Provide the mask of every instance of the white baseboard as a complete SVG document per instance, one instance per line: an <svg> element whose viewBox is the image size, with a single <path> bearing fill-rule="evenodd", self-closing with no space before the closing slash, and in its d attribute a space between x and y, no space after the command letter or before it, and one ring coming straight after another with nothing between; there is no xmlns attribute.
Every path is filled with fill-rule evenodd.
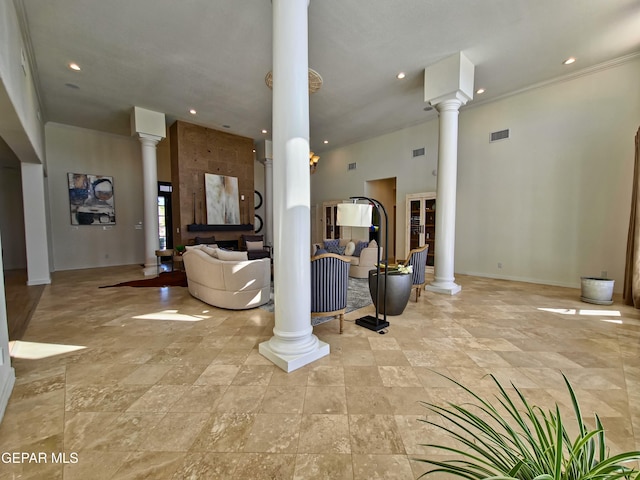
<svg viewBox="0 0 640 480"><path fill-rule="evenodd" d="M472 276L504 280L537 284L580 289L580 284L579 279L574 283L567 283L551 281L545 281L538 279L525 277L502 275L500 275L482 272L474 272L456 271L455 274Z"/></svg>

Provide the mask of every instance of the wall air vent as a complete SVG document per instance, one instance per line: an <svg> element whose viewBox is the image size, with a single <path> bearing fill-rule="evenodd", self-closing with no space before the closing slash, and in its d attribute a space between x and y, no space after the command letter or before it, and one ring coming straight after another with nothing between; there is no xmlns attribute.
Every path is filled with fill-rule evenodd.
<svg viewBox="0 0 640 480"><path fill-rule="evenodd" d="M413 150L412 155L414 158L420 156L424 156L425 154L425 148L423 147L424 148L415 149Z"/></svg>
<svg viewBox="0 0 640 480"><path fill-rule="evenodd" d="M353 163L349 163L348 166L348 171L355 170L356 170L356 164L355 162Z"/></svg>
<svg viewBox="0 0 640 480"><path fill-rule="evenodd" d="M493 132L490 134L490 142L493 142L501 140L508 139L510 135L510 130L508 129L507 129L499 131Z"/></svg>

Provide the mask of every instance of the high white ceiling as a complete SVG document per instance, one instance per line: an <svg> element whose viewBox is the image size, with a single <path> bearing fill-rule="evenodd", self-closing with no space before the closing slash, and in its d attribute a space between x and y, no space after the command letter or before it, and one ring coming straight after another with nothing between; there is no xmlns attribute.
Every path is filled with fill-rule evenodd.
<svg viewBox="0 0 640 480"><path fill-rule="evenodd" d="M640 51L640 2L636 0L309 0L309 66L321 74L325 84L310 99L311 148L317 151L350 143L422 122L436 114L423 109L423 68L461 50L475 66L475 86L487 89L468 104L470 106ZM15 0L18 9L23 11L29 33L45 120L125 135L130 133L129 115L133 105L166 113L168 124L179 119L257 139L266 138L261 129L271 130L271 92L263 82L272 60L272 2L268 0ZM561 64L570 55L578 59L571 67ZM83 67L79 73L67 68L70 61ZM399 71L407 72L404 80L395 79ZM192 107L199 112L194 117L187 112Z"/></svg>

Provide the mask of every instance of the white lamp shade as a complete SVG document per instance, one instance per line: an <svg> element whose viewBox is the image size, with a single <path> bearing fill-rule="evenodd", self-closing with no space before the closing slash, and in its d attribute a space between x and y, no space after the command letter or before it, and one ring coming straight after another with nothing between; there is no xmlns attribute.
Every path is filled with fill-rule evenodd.
<svg viewBox="0 0 640 480"><path fill-rule="evenodd" d="M337 212L336 223L341 226L362 227L370 227L372 223L372 204L344 203L337 205Z"/></svg>

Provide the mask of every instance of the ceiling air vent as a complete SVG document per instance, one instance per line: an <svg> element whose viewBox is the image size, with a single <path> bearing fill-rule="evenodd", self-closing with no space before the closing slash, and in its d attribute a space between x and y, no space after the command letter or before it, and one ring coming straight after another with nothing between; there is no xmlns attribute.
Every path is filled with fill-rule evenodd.
<svg viewBox="0 0 640 480"><path fill-rule="evenodd" d="M507 129L499 131L493 132L490 134L490 142L493 142L505 139L508 139L510 135L510 130L508 129Z"/></svg>
<svg viewBox="0 0 640 480"><path fill-rule="evenodd" d="M425 154L425 148L423 147L424 148L414 149L412 155L414 158L420 156L424 156Z"/></svg>
<svg viewBox="0 0 640 480"><path fill-rule="evenodd" d="M356 164L355 162L353 163L349 163L348 166L348 171L355 170L356 168Z"/></svg>

